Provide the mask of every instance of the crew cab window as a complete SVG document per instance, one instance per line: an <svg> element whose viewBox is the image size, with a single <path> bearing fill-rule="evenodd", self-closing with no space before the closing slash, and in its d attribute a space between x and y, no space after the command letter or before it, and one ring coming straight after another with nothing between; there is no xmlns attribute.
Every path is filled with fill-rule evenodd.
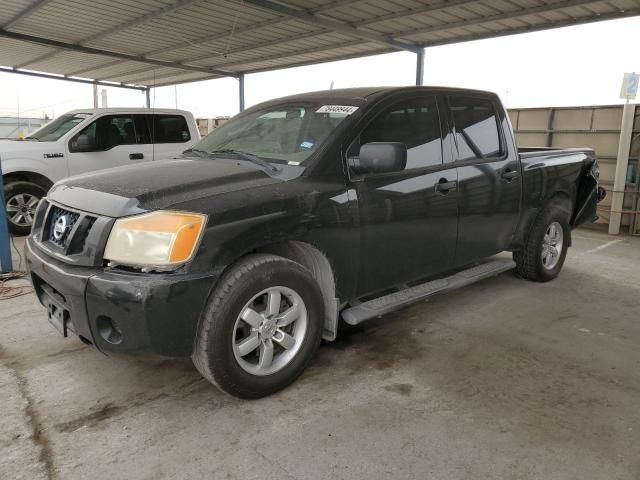
<svg viewBox="0 0 640 480"><path fill-rule="evenodd" d="M71 153L80 151L84 152L105 151L119 145L129 145L141 143L138 139L142 140L148 137L148 132L145 133L144 119L136 118L134 121L134 115L107 115L99 118L93 122L79 133L71 140L70 149ZM137 115L135 117L142 117Z"/></svg>
<svg viewBox="0 0 640 480"><path fill-rule="evenodd" d="M502 156L504 152L502 144L498 119L494 105L490 100L477 98L457 96L450 96L449 105L452 115L455 131L455 138L458 149L458 160L482 159Z"/></svg>
<svg viewBox="0 0 640 480"><path fill-rule="evenodd" d="M440 124L436 99L432 97L428 98L420 98L403 101L386 109L373 120L360 135L360 145L372 142L400 142L405 144L407 148L407 158L406 169L418 168L442 164L442 148Z"/></svg>
<svg viewBox="0 0 640 480"><path fill-rule="evenodd" d="M148 121L150 125L152 133L151 138L151 143L183 143L189 141L191 137L186 119L180 115L148 114Z"/></svg>

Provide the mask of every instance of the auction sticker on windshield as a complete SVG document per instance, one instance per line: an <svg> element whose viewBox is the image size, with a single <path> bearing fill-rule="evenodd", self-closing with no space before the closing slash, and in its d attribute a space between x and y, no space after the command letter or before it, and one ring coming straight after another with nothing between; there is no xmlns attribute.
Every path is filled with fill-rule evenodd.
<svg viewBox="0 0 640 480"><path fill-rule="evenodd" d="M352 114L360 108L356 106L344 105L325 105L316 110L316 113L340 113L348 115Z"/></svg>

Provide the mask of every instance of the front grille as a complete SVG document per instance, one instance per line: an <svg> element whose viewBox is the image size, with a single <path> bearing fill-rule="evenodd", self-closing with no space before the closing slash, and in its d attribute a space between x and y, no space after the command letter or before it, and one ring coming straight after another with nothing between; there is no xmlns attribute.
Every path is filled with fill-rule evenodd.
<svg viewBox="0 0 640 480"><path fill-rule="evenodd" d="M77 254L83 252L98 217L67 209L51 203L46 214L41 236L41 241L56 252L67 256Z"/></svg>
<svg viewBox="0 0 640 480"><path fill-rule="evenodd" d="M61 248L65 248L74 226L80 217L80 213L68 211L54 205L51 210L48 224L49 228L47 239L52 243Z"/></svg>
<svg viewBox="0 0 640 480"><path fill-rule="evenodd" d="M78 266L93 267L103 266L103 254L110 231L114 222L113 218L100 215L87 213L64 206L46 198L39 205L32 230L32 236L40 250L60 261Z"/></svg>

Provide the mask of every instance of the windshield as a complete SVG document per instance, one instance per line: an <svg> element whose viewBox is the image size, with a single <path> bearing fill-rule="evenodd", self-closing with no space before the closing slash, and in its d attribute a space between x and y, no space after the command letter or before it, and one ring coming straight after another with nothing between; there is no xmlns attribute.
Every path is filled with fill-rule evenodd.
<svg viewBox="0 0 640 480"><path fill-rule="evenodd" d="M194 150L212 153L219 151L235 151L250 154L268 162L300 164L312 155L345 118L356 111L359 107L315 104L288 104L268 107L238 115L211 133L198 144L194 146Z"/></svg>
<svg viewBox="0 0 640 480"><path fill-rule="evenodd" d="M26 139L30 139L37 140L42 142L55 141L57 140L70 130L90 116L92 114L84 113L80 113L76 114L65 114L52 121L29 135Z"/></svg>

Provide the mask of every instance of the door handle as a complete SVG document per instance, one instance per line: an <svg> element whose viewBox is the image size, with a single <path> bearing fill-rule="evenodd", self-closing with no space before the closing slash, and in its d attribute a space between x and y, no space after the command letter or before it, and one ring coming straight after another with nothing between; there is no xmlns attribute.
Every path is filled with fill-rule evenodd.
<svg viewBox="0 0 640 480"><path fill-rule="evenodd" d="M449 191L454 190L457 188L457 181L449 181L445 178L441 178L437 184L435 186L435 190L438 192L442 194L447 194Z"/></svg>
<svg viewBox="0 0 640 480"><path fill-rule="evenodd" d="M129 159L132 160L140 160L144 158L144 155L141 153L133 153L129 154Z"/></svg>
<svg viewBox="0 0 640 480"><path fill-rule="evenodd" d="M507 181L508 183L519 176L519 172L516 170L507 170L502 173L501 177Z"/></svg>

